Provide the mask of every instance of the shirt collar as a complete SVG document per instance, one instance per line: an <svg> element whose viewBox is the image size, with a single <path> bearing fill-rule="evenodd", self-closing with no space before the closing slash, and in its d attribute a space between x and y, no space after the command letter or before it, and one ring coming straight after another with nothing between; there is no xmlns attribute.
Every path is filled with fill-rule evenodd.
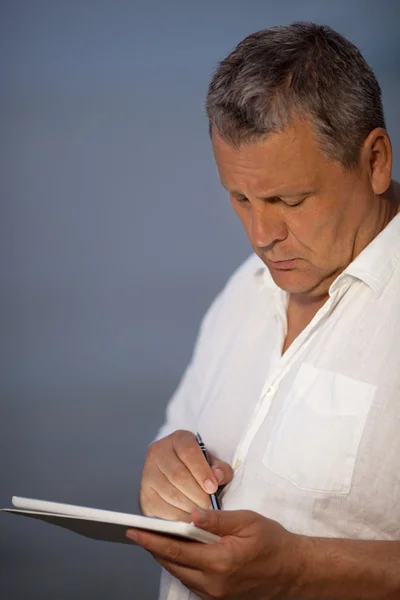
<svg viewBox="0 0 400 600"><path fill-rule="evenodd" d="M379 296L383 291L389 282L398 263L400 258L400 212L387 225L335 280L331 285L329 291L329 295L342 286L349 278L354 278L362 281L367 285ZM274 281L268 269L259 258L260 262L255 271L255 277L261 287L266 287L275 291L280 289Z"/></svg>
<svg viewBox="0 0 400 600"><path fill-rule="evenodd" d="M332 285L331 288L341 276L349 275L364 282L367 285L379 296L388 284L399 261L400 255L400 212L387 225L349 265Z"/></svg>

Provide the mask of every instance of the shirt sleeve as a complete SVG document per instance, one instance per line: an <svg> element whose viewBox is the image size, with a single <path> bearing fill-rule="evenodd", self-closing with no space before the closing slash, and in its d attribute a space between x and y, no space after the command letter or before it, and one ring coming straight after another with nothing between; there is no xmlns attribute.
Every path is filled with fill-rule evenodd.
<svg viewBox="0 0 400 600"><path fill-rule="evenodd" d="M199 401L202 391L202 385L205 380L207 370L212 360L211 351L212 344L211 339L223 301L223 292L221 292L210 306L201 323L191 359L177 387L166 408L166 418L154 441L162 438L179 429L194 431L196 426L196 418L199 408Z"/></svg>
<svg viewBox="0 0 400 600"><path fill-rule="evenodd" d="M154 441L162 438L179 429L188 430L193 432L196 430L197 416L201 406L204 393L204 388L218 362L220 356L228 343L232 330L232 322L236 319L236 314L242 310L242 305L246 298L251 282L254 282L255 265L259 259L254 254L235 271L224 288L215 299L202 320L192 356L190 361L175 392L167 405L165 422L159 430Z"/></svg>

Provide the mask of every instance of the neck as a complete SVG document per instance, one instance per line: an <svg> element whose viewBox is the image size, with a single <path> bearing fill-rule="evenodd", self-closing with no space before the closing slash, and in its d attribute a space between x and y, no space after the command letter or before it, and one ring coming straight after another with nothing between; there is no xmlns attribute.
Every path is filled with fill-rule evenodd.
<svg viewBox="0 0 400 600"><path fill-rule="evenodd" d="M319 296L314 296L295 294L291 294L289 298L289 309L301 311L305 318L310 317L312 318L325 303L329 299L329 294L327 293Z"/></svg>
<svg viewBox="0 0 400 600"><path fill-rule="evenodd" d="M387 191L381 196L379 196L378 211L376 222L375 234L370 241L380 233L396 215L399 211L400 207L400 184L396 182L392 181Z"/></svg>
<svg viewBox="0 0 400 600"><path fill-rule="evenodd" d="M387 200L393 205L394 216L400 212L400 183L396 181L392 180L392 181L385 196L387 196Z"/></svg>
<svg viewBox="0 0 400 600"><path fill-rule="evenodd" d="M328 291L331 284L339 275L343 269L334 273L326 280L324 290L319 294L290 294L287 312L288 324L288 332L281 352L284 353L296 337L309 323L318 311L325 303L329 297ZM376 214L372 216L371 222L368 230L361 240L354 254L353 259L375 238L400 211L400 184L396 182L392 182L386 193L378 198L379 202Z"/></svg>
<svg viewBox="0 0 400 600"><path fill-rule="evenodd" d="M382 195L375 197L375 210L371 211L363 225L358 232L355 241L352 255L349 263L353 261L389 223L400 211L400 183L392 181L387 191ZM309 292L304 294L291 294L289 302L291 307L296 310L299 310L309 315L315 314L326 301L329 297L328 290L335 279L343 272L346 267L342 267L331 274L315 288Z"/></svg>

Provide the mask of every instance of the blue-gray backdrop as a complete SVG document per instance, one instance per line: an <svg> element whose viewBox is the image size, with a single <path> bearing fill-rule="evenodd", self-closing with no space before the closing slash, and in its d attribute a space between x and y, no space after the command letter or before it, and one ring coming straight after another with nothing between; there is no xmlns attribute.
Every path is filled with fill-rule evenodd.
<svg viewBox="0 0 400 600"><path fill-rule="evenodd" d="M249 254L249 247L218 181L208 140L202 100L213 68L245 35L267 26L305 19L330 24L357 44L375 70L383 87L387 119L395 150L395 174L399 175L399 4L398 0L308 1L204 0L200 2L156 0L4 0L0 1L1 303L0 506L8 506L13 494L51 499L125 511L136 510L141 469L147 446L162 420L164 408L189 358L201 316L230 273ZM142 549L92 541L39 522L29 522L3 513L0 517L0 597L5 600L33 599L153 599L157 594L158 568Z"/></svg>

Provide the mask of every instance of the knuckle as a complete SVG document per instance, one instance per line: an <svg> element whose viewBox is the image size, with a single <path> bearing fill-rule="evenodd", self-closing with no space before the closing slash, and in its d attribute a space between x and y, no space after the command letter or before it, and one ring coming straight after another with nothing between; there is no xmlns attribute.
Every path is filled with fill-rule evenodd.
<svg viewBox="0 0 400 600"><path fill-rule="evenodd" d="M175 489L181 487L184 483L184 479L185 479L182 473L182 469L173 469L169 475L169 480L171 483L175 488Z"/></svg>
<svg viewBox="0 0 400 600"><path fill-rule="evenodd" d="M184 430L177 430L170 435L172 441L175 446L179 446L183 445L184 446L192 441L193 441L194 437L192 433L188 431Z"/></svg>
<svg viewBox="0 0 400 600"><path fill-rule="evenodd" d="M182 495L177 487L171 486L169 490L168 491L168 499L174 503L174 502L178 502L181 498Z"/></svg>
<svg viewBox="0 0 400 600"><path fill-rule="evenodd" d="M198 451L197 447L193 445L193 441L191 440L185 440L179 447L178 454L179 452L179 457L185 461L183 462L187 462L191 460L195 457L196 457Z"/></svg>
<svg viewBox="0 0 400 600"><path fill-rule="evenodd" d="M178 562L181 557L181 551L179 547L176 543L177 542L170 542L172 543L168 544L165 550L165 557L169 560L173 562Z"/></svg>
<svg viewBox="0 0 400 600"><path fill-rule="evenodd" d="M233 568L233 559L228 555L220 557L213 565L213 570L217 575L222 576L228 576L232 574Z"/></svg>
<svg viewBox="0 0 400 600"><path fill-rule="evenodd" d="M176 430L170 435L176 438L185 437L192 434L187 430L179 429L177 430Z"/></svg>
<svg viewBox="0 0 400 600"><path fill-rule="evenodd" d="M172 486L168 493L170 503L174 506L177 507L181 508L185 507L188 503L184 494L181 493L177 487Z"/></svg>

